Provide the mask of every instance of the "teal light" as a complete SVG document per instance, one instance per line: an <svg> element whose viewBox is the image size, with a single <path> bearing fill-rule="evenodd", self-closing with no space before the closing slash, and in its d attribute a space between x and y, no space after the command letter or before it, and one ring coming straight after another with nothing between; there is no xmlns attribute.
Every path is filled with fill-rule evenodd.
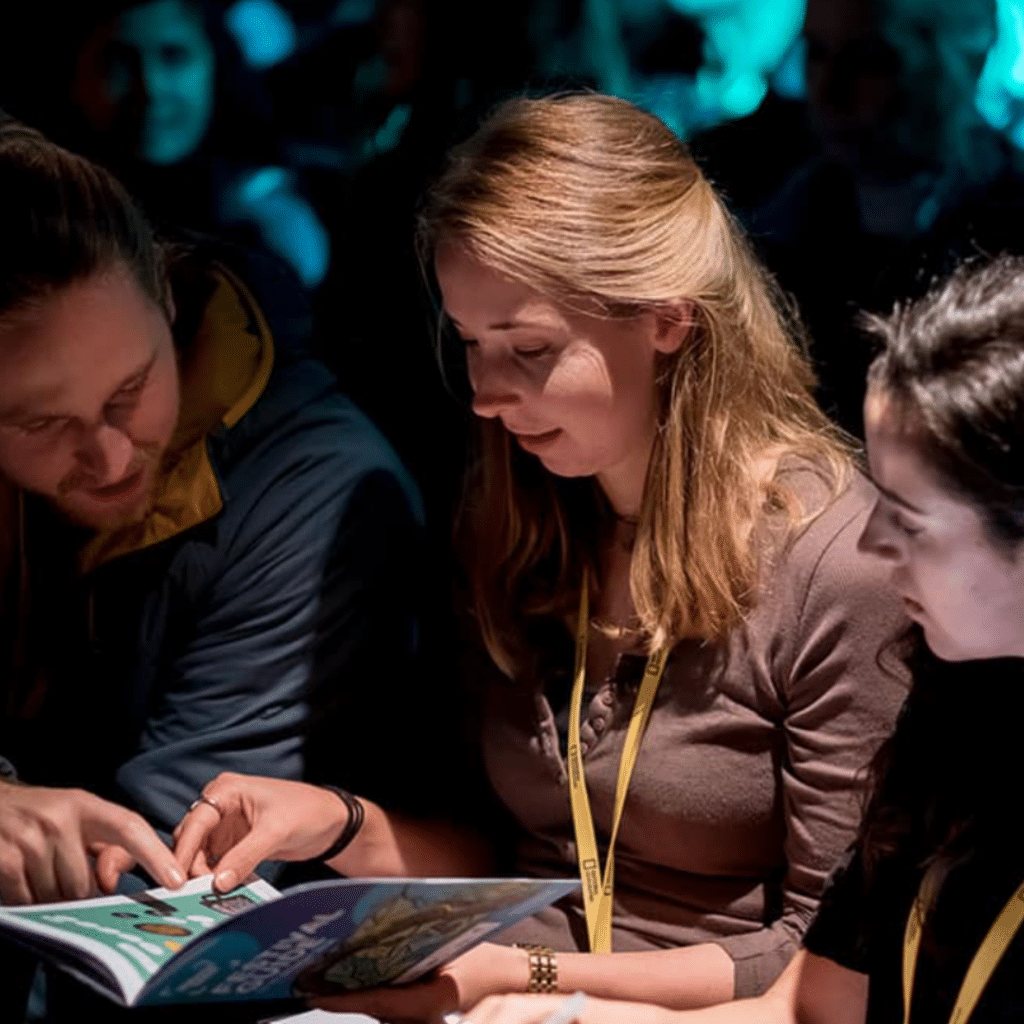
<svg viewBox="0 0 1024 1024"><path fill-rule="evenodd" d="M272 0L237 0L225 13L225 25L235 38L248 63L256 69L265 69L281 62L294 52L297 40L296 28L289 13Z"/></svg>
<svg viewBox="0 0 1024 1024"><path fill-rule="evenodd" d="M703 62L694 79L675 75L672 83L648 83L645 96L641 90L633 98L658 114L684 138L699 130L753 113L763 101L773 76L789 58L788 70L780 80L786 95L802 95L802 69L795 68L801 57L793 52L801 31L806 0L666 0L677 12L698 22L704 35ZM635 0L619 0L624 4Z"/></svg>
<svg viewBox="0 0 1024 1024"><path fill-rule="evenodd" d="M977 87L976 104L979 111L992 127L1001 132L1017 147L1024 149L1024 0L997 0L997 39L989 51Z"/></svg>

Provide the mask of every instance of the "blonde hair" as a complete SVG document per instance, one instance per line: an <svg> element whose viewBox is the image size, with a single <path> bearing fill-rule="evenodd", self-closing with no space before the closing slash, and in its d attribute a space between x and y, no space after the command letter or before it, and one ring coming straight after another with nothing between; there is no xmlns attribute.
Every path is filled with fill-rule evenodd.
<svg viewBox="0 0 1024 1024"><path fill-rule="evenodd" d="M813 375L795 340L796 326L730 216L680 141L658 119L617 98L587 94L508 101L451 158L449 167L428 195L419 223L420 252L428 257L441 242L454 242L483 264L559 302L625 318L649 310L677 316L681 300L692 304L694 323L680 352L660 359L658 378L659 426L651 455L631 563L630 586L640 627L652 648L686 636L719 637L736 624L750 603L757 574L750 527L767 501L785 507L794 523L802 514L783 485L763 479L766 452L802 455L821 471L834 494L845 485L850 461L844 442L811 398ZM503 672L515 677L523 666L540 616L572 622L584 574L600 585L599 552L614 517L595 480L557 478L515 447L500 424L482 421L480 457L471 470L462 517L473 603L488 650Z"/></svg>

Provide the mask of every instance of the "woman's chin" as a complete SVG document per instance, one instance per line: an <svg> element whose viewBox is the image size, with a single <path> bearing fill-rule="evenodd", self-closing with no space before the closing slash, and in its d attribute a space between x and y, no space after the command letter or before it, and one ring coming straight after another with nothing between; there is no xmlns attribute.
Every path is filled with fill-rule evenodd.
<svg viewBox="0 0 1024 1024"><path fill-rule="evenodd" d="M958 662L989 659L1005 656L1007 652L997 649L994 645L965 643L947 635L926 622L922 622L921 625L926 643L935 656L946 662Z"/></svg>

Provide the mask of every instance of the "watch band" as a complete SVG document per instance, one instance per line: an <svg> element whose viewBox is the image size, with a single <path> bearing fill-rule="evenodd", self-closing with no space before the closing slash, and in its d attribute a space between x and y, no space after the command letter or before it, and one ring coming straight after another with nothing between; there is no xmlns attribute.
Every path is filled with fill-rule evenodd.
<svg viewBox="0 0 1024 1024"><path fill-rule="evenodd" d="M528 952L529 972L529 978L527 991L531 993L554 993L558 991L558 976L557 953L551 948L546 946L531 944L518 944L514 947Z"/></svg>

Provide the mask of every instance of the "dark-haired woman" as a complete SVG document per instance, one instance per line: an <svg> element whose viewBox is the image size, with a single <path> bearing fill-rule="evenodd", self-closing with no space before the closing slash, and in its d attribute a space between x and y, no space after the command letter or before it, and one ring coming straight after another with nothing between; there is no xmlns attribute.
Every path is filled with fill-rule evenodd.
<svg viewBox="0 0 1024 1024"><path fill-rule="evenodd" d="M928 296L873 324L885 347L871 368L865 412L870 465L879 496L861 540L862 549L886 561L894 584L915 623L906 644L914 685L894 735L875 761L877 784L858 840L847 862L836 871L798 957L764 997L692 1013L592 1000L576 1019L582 1024L878 1024L1001 1024L1024 1021L1024 845L1016 819L1024 677L1024 260L1004 258L986 266L963 269ZM547 1000L510 997L485 1001L468 1016L474 1024L534 1024L552 1009Z"/></svg>

